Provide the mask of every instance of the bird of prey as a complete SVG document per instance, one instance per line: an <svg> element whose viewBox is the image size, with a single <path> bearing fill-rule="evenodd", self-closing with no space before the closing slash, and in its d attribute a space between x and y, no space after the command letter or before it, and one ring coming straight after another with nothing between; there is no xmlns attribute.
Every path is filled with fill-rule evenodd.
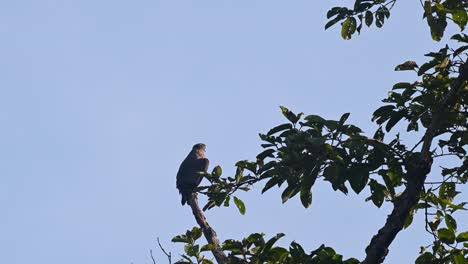
<svg viewBox="0 0 468 264"><path fill-rule="evenodd" d="M189 201L189 197L193 192L196 187L200 184L204 176L199 173L203 172L207 172L209 164L209 160L205 157L206 149L206 145L201 143L194 145L192 149L180 166L177 174L177 178L176 185L182 197L181 201L182 205Z"/></svg>

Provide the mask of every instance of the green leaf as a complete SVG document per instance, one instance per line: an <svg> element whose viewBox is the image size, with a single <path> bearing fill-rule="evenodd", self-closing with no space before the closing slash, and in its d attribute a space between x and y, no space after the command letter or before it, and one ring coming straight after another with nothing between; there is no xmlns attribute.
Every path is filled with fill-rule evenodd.
<svg viewBox="0 0 468 264"><path fill-rule="evenodd" d="M187 235L195 241L195 240L199 239L202 235L202 229L197 227L193 227L191 231L186 233L188 234Z"/></svg>
<svg viewBox="0 0 468 264"><path fill-rule="evenodd" d="M416 259L415 264L433 264L434 257L431 253L427 252L425 252L425 253L421 255Z"/></svg>
<svg viewBox="0 0 468 264"><path fill-rule="evenodd" d="M430 69L437 65L438 64L437 60L433 60L431 61L426 63L421 66L418 71L418 75L420 76Z"/></svg>
<svg viewBox="0 0 468 264"><path fill-rule="evenodd" d="M464 30L467 23L468 17L467 12L465 9L461 8L462 9L458 9L451 13L453 21L459 26L461 31L463 31Z"/></svg>
<svg viewBox="0 0 468 264"><path fill-rule="evenodd" d="M437 229L440 224L441 221L439 216L436 216L432 221L428 223L431 230L434 231Z"/></svg>
<svg viewBox="0 0 468 264"><path fill-rule="evenodd" d="M305 208L307 208L311 205L312 201L312 193L310 188L306 189L302 189L300 193L300 198L302 203Z"/></svg>
<svg viewBox="0 0 468 264"><path fill-rule="evenodd" d="M187 255L190 256L195 257L193 256L198 256L199 254L199 245L196 245L194 246L190 244L188 244L184 246L184 249Z"/></svg>
<svg viewBox="0 0 468 264"><path fill-rule="evenodd" d="M238 167L249 170L254 173L256 173L257 165L255 162L250 162L246 160L241 160L243 161L239 161L234 165L237 167Z"/></svg>
<svg viewBox="0 0 468 264"><path fill-rule="evenodd" d="M467 232L463 232L459 234L456 238L456 240L458 243L468 241L468 230Z"/></svg>
<svg viewBox="0 0 468 264"><path fill-rule="evenodd" d="M362 20L362 14L361 14L357 17L359 17L360 21L359 25L357 26L356 30L358 33L359 35L360 33L363 25Z"/></svg>
<svg viewBox="0 0 468 264"><path fill-rule="evenodd" d="M274 154L275 152L275 150L273 149L269 149L265 150L259 154L258 154L256 158L259 160L263 160L267 157L274 158L273 152Z"/></svg>
<svg viewBox="0 0 468 264"><path fill-rule="evenodd" d="M383 141L385 134L382 129L382 127L379 127L376 131L373 137L374 139L378 140Z"/></svg>
<svg viewBox="0 0 468 264"><path fill-rule="evenodd" d="M325 31L326 30L338 22L342 20L345 16L344 14L339 14L338 16L326 23L325 27Z"/></svg>
<svg viewBox="0 0 468 264"><path fill-rule="evenodd" d="M350 113L347 113L343 114L340 118L339 122L342 126L344 124L349 117L350 115Z"/></svg>
<svg viewBox="0 0 468 264"><path fill-rule="evenodd" d="M366 11L365 16L365 23L369 28L372 24L373 20L373 15L371 11Z"/></svg>
<svg viewBox="0 0 468 264"><path fill-rule="evenodd" d="M188 261L183 261L181 260L175 263L176 264L192 264L194 263L189 257L185 255L182 255L180 256L186 260Z"/></svg>
<svg viewBox="0 0 468 264"><path fill-rule="evenodd" d="M460 42L468 43L468 35L461 33L463 34L456 34L451 37L451 39L456 40Z"/></svg>
<svg viewBox="0 0 468 264"><path fill-rule="evenodd" d="M208 259L203 259L201 263L202 264L214 264L213 261L212 261Z"/></svg>
<svg viewBox="0 0 468 264"><path fill-rule="evenodd" d="M405 229L409 227L413 221L414 215L414 210L411 210L406 219L405 220L403 227Z"/></svg>
<svg viewBox="0 0 468 264"><path fill-rule="evenodd" d="M291 256L295 259L301 259L305 254L305 252L301 245L300 246L297 242L293 241L290 245L290 251L289 249Z"/></svg>
<svg viewBox="0 0 468 264"><path fill-rule="evenodd" d="M279 183L282 180L278 177L272 177L265 185L263 189L262 188L262 193L266 192L268 190Z"/></svg>
<svg viewBox="0 0 468 264"><path fill-rule="evenodd" d="M455 264L464 264L468 263L462 253L459 253L453 256L453 257Z"/></svg>
<svg viewBox="0 0 468 264"><path fill-rule="evenodd" d="M412 88L412 84L407 82L398 82L400 83L396 83L393 87L392 89L394 90L397 89L405 89Z"/></svg>
<svg viewBox="0 0 468 264"><path fill-rule="evenodd" d="M270 136L281 131L291 129L292 127L293 126L289 123L285 123L287 124L278 125L280 126L275 127L268 131L267 135Z"/></svg>
<svg viewBox="0 0 468 264"><path fill-rule="evenodd" d="M265 245L263 250L266 251L270 250L275 243L281 238L286 235L283 233L279 233L267 241Z"/></svg>
<svg viewBox="0 0 468 264"><path fill-rule="evenodd" d="M238 209L241 214L244 215L246 211L245 205L242 200L241 200L238 198L234 196L234 202Z"/></svg>
<svg viewBox="0 0 468 264"><path fill-rule="evenodd" d="M450 59L448 56L446 57L437 65L436 66L435 68L438 70L443 70L447 68L447 65L448 67L450 63Z"/></svg>
<svg viewBox="0 0 468 264"><path fill-rule="evenodd" d="M357 25L357 22L355 18L353 17L349 17L342 23L341 35L343 39L347 40L351 39L352 35L353 34L355 33Z"/></svg>
<svg viewBox="0 0 468 264"><path fill-rule="evenodd" d="M354 258L350 258L343 262L343 264L359 264L360 262L360 261Z"/></svg>
<svg viewBox="0 0 468 264"><path fill-rule="evenodd" d="M393 109L395 109L395 106L393 105L386 105L384 106L383 106L374 111L372 119L372 121L374 121L380 117L386 117L391 115L392 112L393 114Z"/></svg>
<svg viewBox="0 0 468 264"><path fill-rule="evenodd" d="M403 111L394 112L392 113L390 118L385 127L386 131L389 132L404 116L405 118L406 112L402 110Z"/></svg>
<svg viewBox="0 0 468 264"><path fill-rule="evenodd" d="M455 232L456 232L457 228L457 224L456 221L451 215L447 214L445 216L445 222L448 228L449 229Z"/></svg>
<svg viewBox="0 0 468 264"><path fill-rule="evenodd" d="M455 183L451 182L445 182L443 183L442 183L440 188L439 191L439 195L440 199L445 200L449 201L450 203L453 199L458 193L456 190L456 186Z"/></svg>
<svg viewBox="0 0 468 264"><path fill-rule="evenodd" d="M363 190L367 183L369 178L369 170L368 172L365 168L359 167L353 167L349 169L348 174L348 180L350 184L352 189L358 194Z"/></svg>
<svg viewBox="0 0 468 264"><path fill-rule="evenodd" d="M286 258L289 256L289 252L284 248L280 247L273 247L272 249L267 252L267 258L275 261L278 260L278 263L284 263L286 262Z"/></svg>
<svg viewBox="0 0 468 264"><path fill-rule="evenodd" d="M323 125L326 121L325 119L317 115L309 115L304 118L304 119L311 123L314 123Z"/></svg>
<svg viewBox="0 0 468 264"><path fill-rule="evenodd" d="M289 121L293 123L297 123L302 115L304 113L301 113L297 115L292 112L287 108L283 106L280 106L282 113Z"/></svg>
<svg viewBox="0 0 468 264"><path fill-rule="evenodd" d="M387 19L390 17L390 13L389 9L385 6L381 6L379 9L381 8L384 15Z"/></svg>
<svg viewBox="0 0 468 264"><path fill-rule="evenodd" d="M178 242L185 243L189 243L190 241L187 237L186 235L178 235L174 237L173 237L171 241L172 242L176 243Z"/></svg>
<svg viewBox="0 0 468 264"><path fill-rule="evenodd" d="M457 56L462 53L466 50L468 49L468 45L464 45L466 46L463 46L454 51L453 55L454 57Z"/></svg>
<svg viewBox="0 0 468 264"><path fill-rule="evenodd" d="M210 251L214 249L215 249L215 245L213 244L207 244L203 246L202 246L200 250L200 252L206 251Z"/></svg>
<svg viewBox="0 0 468 264"><path fill-rule="evenodd" d="M375 13L376 26L379 28L381 28L383 26L385 19L385 17L388 17L389 15L388 9L387 9L382 6L378 8Z"/></svg>
<svg viewBox="0 0 468 264"><path fill-rule="evenodd" d="M246 242L259 246L263 246L265 243L263 236L264 238L264 233L255 233L251 234L243 240L243 243L246 244Z"/></svg>
<svg viewBox="0 0 468 264"><path fill-rule="evenodd" d="M452 230L445 228L440 228L437 233L440 240L445 243L449 244L453 244L455 241L455 234Z"/></svg>
<svg viewBox="0 0 468 264"><path fill-rule="evenodd" d="M347 190L345 186L344 187L344 183L346 180L346 176L342 174L340 168L337 164L334 163L325 168L325 169L323 173L324 178L331 183L333 188L335 191L339 189L341 191L346 194Z"/></svg>
<svg viewBox="0 0 468 264"><path fill-rule="evenodd" d="M407 61L402 64L398 65L395 67L395 71L401 71L414 70L419 67L418 66L415 61Z"/></svg>
<svg viewBox="0 0 468 264"><path fill-rule="evenodd" d="M354 11L357 13L359 12L363 12L363 11L371 8L371 7L375 4L371 3L361 0L356 0L355 3L354 7Z"/></svg>
<svg viewBox="0 0 468 264"><path fill-rule="evenodd" d="M352 125L346 125L345 128L345 133L347 133L358 134L363 132L359 127Z"/></svg>
<svg viewBox="0 0 468 264"><path fill-rule="evenodd" d="M446 13L440 12L436 13L439 16L435 17L431 14L428 14L427 17L428 24L430 28L432 39L436 41L440 41L442 38L444 34L445 29L447 25L446 17Z"/></svg>
<svg viewBox="0 0 468 264"><path fill-rule="evenodd" d="M296 195L298 191L298 187L294 185L288 185L288 186L283 192L281 198L282 196L282 202L284 203L289 199L295 195Z"/></svg>
<svg viewBox="0 0 468 264"><path fill-rule="evenodd" d="M222 169L219 165L215 167L212 172L212 176L215 177L220 177L222 173Z"/></svg>
<svg viewBox="0 0 468 264"><path fill-rule="evenodd" d="M375 180L373 179L371 179L369 185L371 192L371 196L366 199L366 201L371 200L376 206L380 208L383 203L385 196L384 191L386 190L385 186L382 185Z"/></svg>
<svg viewBox="0 0 468 264"><path fill-rule="evenodd" d="M416 119L412 119L410 123L409 121L407 128L407 132L412 131L417 131L419 130L419 126L417 120L418 119L414 120Z"/></svg>
<svg viewBox="0 0 468 264"><path fill-rule="evenodd" d="M226 197L223 204L225 207L228 207L230 203L230 196L226 196Z"/></svg>
<svg viewBox="0 0 468 264"><path fill-rule="evenodd" d="M449 204L448 206L452 209L452 213L458 210L468 210L465 207L466 203L467 204L466 202L463 202L459 204Z"/></svg>
<svg viewBox="0 0 468 264"><path fill-rule="evenodd" d="M334 16L336 15L347 11L347 8L341 7L334 7L330 9L327 13L327 19L329 19Z"/></svg>
<svg viewBox="0 0 468 264"><path fill-rule="evenodd" d="M376 19L376 23L375 23L378 28L381 28L383 26L383 22L384 20L380 17L377 16L377 14L375 15Z"/></svg>
<svg viewBox="0 0 468 264"><path fill-rule="evenodd" d="M212 208L216 206L216 202L212 200L210 202L209 200L205 206L204 206L202 210L205 211Z"/></svg>

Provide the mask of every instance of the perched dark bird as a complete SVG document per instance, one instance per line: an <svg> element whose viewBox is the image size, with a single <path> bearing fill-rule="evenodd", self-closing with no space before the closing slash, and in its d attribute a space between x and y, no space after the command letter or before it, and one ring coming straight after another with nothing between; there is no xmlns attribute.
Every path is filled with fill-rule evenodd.
<svg viewBox="0 0 468 264"><path fill-rule="evenodd" d="M194 145L192 149L180 166L177 175L177 180L176 185L182 197L181 202L183 206L189 199L189 197L193 192L194 190L201 182L204 176L199 173L202 172L207 172L209 164L209 160L205 157L206 149L206 145L201 143Z"/></svg>

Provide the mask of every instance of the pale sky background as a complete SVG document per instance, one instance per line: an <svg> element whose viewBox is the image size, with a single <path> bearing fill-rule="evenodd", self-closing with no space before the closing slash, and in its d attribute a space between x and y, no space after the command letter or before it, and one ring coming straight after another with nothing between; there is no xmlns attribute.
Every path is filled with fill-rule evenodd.
<svg viewBox="0 0 468 264"><path fill-rule="evenodd" d="M395 82L416 79L416 75L392 71L396 65L409 59L423 62L423 54L443 45L432 41L418 1L398 1L390 19L381 30L363 28L363 34L348 41L341 40L338 27L324 32L326 11L337 1L243 1L148 1L144 0L128 1L55 0L29 1L16 0L0 2L0 253L2 263L85 264L89 263L136 264L150 263L148 249L154 249L158 263L167 263L155 242L158 236L177 261L182 246L170 242L171 238L197 224L187 207L182 207L175 186L175 176L179 165L193 144L204 141L212 165L221 164L226 174L233 173L235 161L254 158L260 150L259 134L284 121L277 106L284 105L295 111L337 119L343 112L351 112L350 120L372 134L375 127L370 122L371 114ZM366 245L384 222L390 207L377 208L371 203L364 202L367 194L346 196L332 191L328 184L320 181L314 187L313 205L308 210L303 209L297 197L282 206L278 188L261 196L259 189L238 195L247 204L247 214L242 217L234 207L210 210L206 217L221 239L239 239L253 232L265 232L269 238L280 231L287 234L280 242L285 246L295 239L310 251L325 243L347 257L363 258ZM429 242L419 216L416 223L399 235L393 244L386 263L408 263L415 260L420 246Z"/></svg>

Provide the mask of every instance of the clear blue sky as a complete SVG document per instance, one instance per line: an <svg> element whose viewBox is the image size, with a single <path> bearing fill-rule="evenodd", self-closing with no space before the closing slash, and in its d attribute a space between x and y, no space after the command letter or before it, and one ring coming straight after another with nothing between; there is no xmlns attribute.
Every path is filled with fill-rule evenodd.
<svg viewBox="0 0 468 264"><path fill-rule="evenodd" d="M337 27L324 32L326 10L337 1L213 1L118 1L63 0L27 1L3 1L0 5L0 209L0 250L2 263L82 264L87 263L137 264L150 263L148 249L154 248L159 263L166 263L154 242L157 236L175 256L183 250L180 245L170 243L170 239L196 224L187 207L182 207L175 186L175 176L180 163L194 143L204 142L212 165L220 164L226 173L233 173L236 160L253 159L260 149L258 134L283 121L278 106L283 104L295 111L318 114L328 118L338 118L343 112L352 112L350 120L372 134L371 113L396 81L416 79L415 75L393 72L394 66L408 59L422 61L422 54L442 45L431 41L418 1L400 1L383 29L363 29L363 34L348 41L341 40ZM240 238L252 232L264 232L269 236L284 231L283 245L295 240L311 251L324 242L346 256L361 258L371 237L383 224L390 207L378 209L364 200L366 195L343 195L332 191L328 184L320 182L314 188L314 201L310 209L304 210L295 198L282 207L278 189L261 196L258 189L240 196L247 204L247 214L242 216L233 208L215 209L207 213L208 220L218 233L220 239ZM415 224L399 235L391 248L387 263L407 263L415 259L420 246L428 241L419 217Z"/></svg>

